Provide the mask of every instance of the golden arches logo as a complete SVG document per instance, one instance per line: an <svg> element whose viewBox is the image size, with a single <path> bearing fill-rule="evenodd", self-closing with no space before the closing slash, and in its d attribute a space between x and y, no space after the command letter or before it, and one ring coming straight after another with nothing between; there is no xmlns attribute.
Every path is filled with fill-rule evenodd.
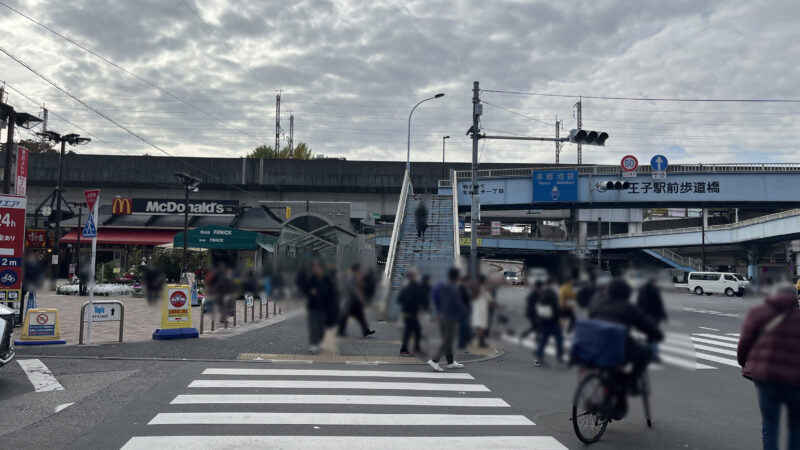
<svg viewBox="0 0 800 450"><path fill-rule="evenodd" d="M131 198L124 198L118 197L114 199L112 205L112 215L128 215L132 214L132 202Z"/></svg>

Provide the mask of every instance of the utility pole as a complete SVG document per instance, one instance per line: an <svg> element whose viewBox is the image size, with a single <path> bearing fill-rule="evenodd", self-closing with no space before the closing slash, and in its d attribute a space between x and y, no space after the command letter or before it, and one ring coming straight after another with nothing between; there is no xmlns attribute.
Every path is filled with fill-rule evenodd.
<svg viewBox="0 0 800 450"><path fill-rule="evenodd" d="M472 282L477 282L479 273L477 251L478 225L478 219L480 203L477 180L478 166L478 142L480 138L480 117L482 114L482 107L479 96L480 92L479 86L479 82L475 80L473 90L473 122L471 130L472 134L472 154L471 177L471 220L470 243L470 274Z"/></svg>
<svg viewBox="0 0 800 450"><path fill-rule="evenodd" d="M579 97L579 101L573 106L577 109L577 129L582 131L582 97ZM577 145L577 164L582 164L582 146L579 142Z"/></svg>
<svg viewBox="0 0 800 450"><path fill-rule="evenodd" d="M276 154L280 152L280 110L281 96L281 92L279 89L276 99L276 111L275 134L275 150Z"/></svg>
<svg viewBox="0 0 800 450"><path fill-rule="evenodd" d="M16 113L12 110L8 117L7 140L5 151L5 162L3 186L3 192L8 195L11 192L12 164L12 158L14 143L14 131L16 119Z"/></svg>
<svg viewBox="0 0 800 450"><path fill-rule="evenodd" d="M602 218L598 216L597 224L598 242L597 246L598 254L598 266L601 271L602 269L602 256L601 258L602 250Z"/></svg>
<svg viewBox="0 0 800 450"><path fill-rule="evenodd" d="M294 122L294 118L293 114L290 113L290 120L289 141L289 146L290 156L294 157L293 156L293 134Z"/></svg>
<svg viewBox="0 0 800 450"><path fill-rule="evenodd" d="M57 282L59 274L60 254L61 217L62 216L61 207L62 197L63 165L65 154L65 147L67 139L62 138L59 160L58 181L56 189L58 191L56 197L56 207L55 211L56 217L56 224L54 238L52 261L52 269L53 291L57 286ZM78 229L78 233L82 232Z"/></svg>
<svg viewBox="0 0 800 450"><path fill-rule="evenodd" d="M706 269L705 244L705 232L706 212L705 208L701 208L701 265L702 263L701 271L705 271Z"/></svg>
<svg viewBox="0 0 800 450"><path fill-rule="evenodd" d="M555 128L555 164L558 165L560 161L560 153L562 146L560 139L560 127L561 121L558 120L556 115Z"/></svg>

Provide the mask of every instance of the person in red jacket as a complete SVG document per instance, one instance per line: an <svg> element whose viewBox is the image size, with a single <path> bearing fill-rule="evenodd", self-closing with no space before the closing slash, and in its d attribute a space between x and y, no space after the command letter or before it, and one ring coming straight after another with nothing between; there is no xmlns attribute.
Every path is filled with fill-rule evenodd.
<svg viewBox="0 0 800 450"><path fill-rule="evenodd" d="M754 381L757 390L759 406L762 418L762 441L764 450L778 450L778 445L781 403L786 406L788 413L789 449L800 449L800 313L797 296L794 287L788 285L779 289L762 304L751 309L747 316L741 331L737 354L739 364L742 368L743 376Z"/></svg>

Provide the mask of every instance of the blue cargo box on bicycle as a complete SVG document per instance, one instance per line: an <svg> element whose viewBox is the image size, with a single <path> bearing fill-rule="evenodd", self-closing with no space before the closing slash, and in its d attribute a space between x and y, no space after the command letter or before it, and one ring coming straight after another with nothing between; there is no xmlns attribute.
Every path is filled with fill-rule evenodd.
<svg viewBox="0 0 800 450"><path fill-rule="evenodd" d="M625 360L626 344L628 333L627 329L624 325L602 320L589 319L577 321L574 330L574 335L570 354L572 362L583 366L599 368L612 368L623 364Z"/></svg>

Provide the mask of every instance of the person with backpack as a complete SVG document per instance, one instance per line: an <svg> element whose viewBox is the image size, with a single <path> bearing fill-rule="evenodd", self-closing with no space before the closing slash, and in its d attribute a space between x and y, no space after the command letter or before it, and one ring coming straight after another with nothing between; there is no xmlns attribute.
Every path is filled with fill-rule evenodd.
<svg viewBox="0 0 800 450"><path fill-rule="evenodd" d="M458 284L460 272L458 268L453 267L448 270L448 279L447 283L439 287L438 292L439 301L437 313L442 339L439 349L427 363L437 372L442 372L443 370L439 363L440 358L444 355L448 363L447 368L452 369L460 369L464 367L463 365L454 360L453 350L454 344L457 334L459 323L463 315L466 313Z"/></svg>
<svg viewBox="0 0 800 450"><path fill-rule="evenodd" d="M544 350L551 336L555 338L557 355L557 360L563 363L563 335L560 323L561 311L559 305L558 297L555 291L552 287L548 286L541 289L539 298L535 305L534 310L535 319L538 330L538 343L535 355L534 366L539 367L545 364L544 359Z"/></svg>
<svg viewBox="0 0 800 450"><path fill-rule="evenodd" d="M778 450L778 445L781 404L785 405L788 413L789 449L800 449L800 352L800 314L795 286L787 285L776 289L774 294L766 298L764 303L753 308L748 313L741 330L737 353L738 362L742 369L743 376L754 382L758 396L758 401L762 419L762 444L764 450Z"/></svg>

